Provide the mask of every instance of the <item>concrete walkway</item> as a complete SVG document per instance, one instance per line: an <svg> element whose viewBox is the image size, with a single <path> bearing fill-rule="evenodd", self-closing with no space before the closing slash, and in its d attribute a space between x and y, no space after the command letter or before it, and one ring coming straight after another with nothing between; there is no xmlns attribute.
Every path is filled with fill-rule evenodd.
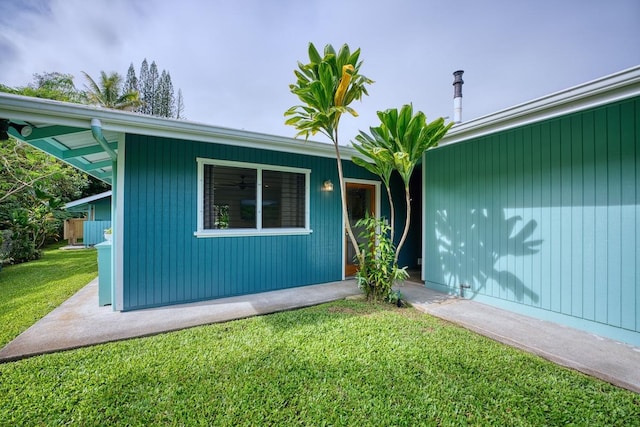
<svg viewBox="0 0 640 427"><path fill-rule="evenodd" d="M433 294L443 295L416 285L406 285L400 290L416 309L459 325L497 341L537 355L563 366L576 370L640 394L640 348L558 324L514 313L467 299L434 297Z"/></svg>
<svg viewBox="0 0 640 427"><path fill-rule="evenodd" d="M125 312L113 311L111 306L98 307L98 281L95 279L0 350L0 362L15 360L30 356L131 338L140 337L202 325L222 322L309 306L346 298L360 293L354 281L336 282L234 297L163 307Z"/></svg>
<svg viewBox="0 0 640 427"><path fill-rule="evenodd" d="M350 280L188 304L127 312L114 312L110 307L97 307L97 279L84 288L0 350L0 362L6 362L40 354L130 338L146 336L200 325L227 321L319 304L361 294L354 281ZM640 393L640 348L553 323L527 317L469 300L460 299L428 289L420 284L409 282L400 288L403 297L417 309L469 329L498 341L538 355L566 367L574 369L624 388Z"/></svg>

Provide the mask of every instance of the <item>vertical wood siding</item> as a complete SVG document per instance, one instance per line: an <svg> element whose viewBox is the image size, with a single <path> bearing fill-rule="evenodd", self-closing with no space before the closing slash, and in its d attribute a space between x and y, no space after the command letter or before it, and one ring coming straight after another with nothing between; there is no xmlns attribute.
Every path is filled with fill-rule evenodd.
<svg viewBox="0 0 640 427"><path fill-rule="evenodd" d="M326 178L338 183L335 160L324 158L237 147L133 135L127 135L124 193L124 306L126 310L244 294L339 280L342 276L342 241L340 197L338 191L328 192L319 191ZM313 232L309 235L206 238L196 238L193 234L197 227L197 157L295 167L311 169L310 182L310 225ZM344 161L345 177L376 180L367 171Z"/></svg>
<svg viewBox="0 0 640 427"><path fill-rule="evenodd" d="M465 293L480 300L503 301L510 307L526 307L635 332L640 331L640 209L639 204L640 174L640 99L636 98L606 106L510 130L427 152L425 182L426 211L425 248L425 276L428 286L457 293L460 284L472 285L473 292Z"/></svg>

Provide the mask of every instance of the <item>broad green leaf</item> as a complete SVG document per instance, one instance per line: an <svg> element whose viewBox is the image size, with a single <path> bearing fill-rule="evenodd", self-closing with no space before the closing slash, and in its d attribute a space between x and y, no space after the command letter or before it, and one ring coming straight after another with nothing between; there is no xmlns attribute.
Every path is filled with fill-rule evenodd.
<svg viewBox="0 0 640 427"><path fill-rule="evenodd" d="M329 56L334 56L334 58L336 54L335 50L331 44L326 44L324 50L325 60L327 60Z"/></svg>
<svg viewBox="0 0 640 427"><path fill-rule="evenodd" d="M358 71L362 62L358 63L358 61L361 49L359 48L358 48L351 54L348 60L348 63L353 64L356 69L356 71Z"/></svg>
<svg viewBox="0 0 640 427"><path fill-rule="evenodd" d="M389 131L392 137L397 138L397 129L398 113L397 109L389 109L383 112L378 110L378 116L382 123Z"/></svg>
<svg viewBox="0 0 640 427"><path fill-rule="evenodd" d="M345 65L349 63L350 52L349 48L347 44L344 44L340 49L340 50L337 56L337 65L340 70L344 64Z"/></svg>
<svg viewBox="0 0 640 427"><path fill-rule="evenodd" d="M402 108L398 116L397 122L396 126L397 128L395 136L401 141L403 140L409 123L412 118L413 112L411 104L405 104Z"/></svg>
<svg viewBox="0 0 640 427"><path fill-rule="evenodd" d="M314 43L309 43L308 49L308 53L310 61L310 62L315 63L319 63L323 60L322 59L319 53L313 44Z"/></svg>

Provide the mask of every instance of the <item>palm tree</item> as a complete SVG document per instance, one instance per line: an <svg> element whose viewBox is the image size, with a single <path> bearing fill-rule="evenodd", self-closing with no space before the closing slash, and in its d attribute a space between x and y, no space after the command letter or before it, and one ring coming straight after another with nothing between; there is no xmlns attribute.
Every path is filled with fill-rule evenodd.
<svg viewBox="0 0 640 427"><path fill-rule="evenodd" d="M397 109L390 109L376 113L381 121L380 127L370 127L371 136L361 130L356 139L361 145L354 144L355 148L362 154L371 159L374 163L369 163L357 158L353 158L354 163L366 168L381 177L387 189L388 198L392 201L389 185L390 177L393 170L397 170L403 181L405 192L406 213L405 224L402 236L397 246L394 263L397 263L400 251L408 235L411 215L411 199L409 187L411 177L416 166L420 161L425 150L437 146L439 142L454 123L445 124L442 117L428 123L423 112L417 112L414 116L412 105L403 105L399 113ZM392 228L394 223L394 207L391 201ZM393 240L393 228L391 234Z"/></svg>
<svg viewBox="0 0 640 427"><path fill-rule="evenodd" d="M307 139L319 132L327 136L334 144L336 155L343 215L350 240L354 247L358 261L362 262L360 249L349 222L344 187L344 179L339 149L338 130L340 118L343 113L347 112L354 116L359 114L348 105L355 100L360 100L363 95L368 95L365 85L373 83L373 81L358 73L362 62L359 62L360 48L351 53L347 44L343 45L337 54L332 45L325 45L324 56L320 56L314 45L310 42L308 52L310 62L306 64L298 63L298 70L293 71L297 78L297 82L290 85L291 92L298 96L304 105L295 105L285 112L285 116L290 116L285 123L294 126L299 131L296 136L303 136Z"/></svg>
<svg viewBox="0 0 640 427"><path fill-rule="evenodd" d="M88 81L87 92L87 98L90 104L95 104L107 108L131 111L142 104L137 91L129 91L121 94L122 82L122 78L116 71L108 75L103 71L101 71L100 80L100 84L97 84L86 72L82 72Z"/></svg>

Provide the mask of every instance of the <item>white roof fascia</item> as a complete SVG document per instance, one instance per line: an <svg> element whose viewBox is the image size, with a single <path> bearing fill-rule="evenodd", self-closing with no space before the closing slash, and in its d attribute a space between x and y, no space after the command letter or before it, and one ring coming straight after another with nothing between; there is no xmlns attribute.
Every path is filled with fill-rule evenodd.
<svg viewBox="0 0 640 427"><path fill-rule="evenodd" d="M101 120L103 130L184 140L189 140L271 150L276 151L325 157L335 158L335 149L332 143L328 143L284 137L242 130L238 130L182 120L163 118L81 104L77 104L4 93L0 93L0 117L21 120L34 123L48 123L90 129L91 118ZM340 156L361 156L358 152L350 146L340 145Z"/></svg>
<svg viewBox="0 0 640 427"><path fill-rule="evenodd" d="M445 146L505 130L607 104L640 95L640 65L592 81L511 107L498 112L455 125L440 142L439 147Z"/></svg>
<svg viewBox="0 0 640 427"><path fill-rule="evenodd" d="M64 207L68 209L69 208L88 203L108 197L112 196L112 191L110 190L105 192L80 199L66 203Z"/></svg>

